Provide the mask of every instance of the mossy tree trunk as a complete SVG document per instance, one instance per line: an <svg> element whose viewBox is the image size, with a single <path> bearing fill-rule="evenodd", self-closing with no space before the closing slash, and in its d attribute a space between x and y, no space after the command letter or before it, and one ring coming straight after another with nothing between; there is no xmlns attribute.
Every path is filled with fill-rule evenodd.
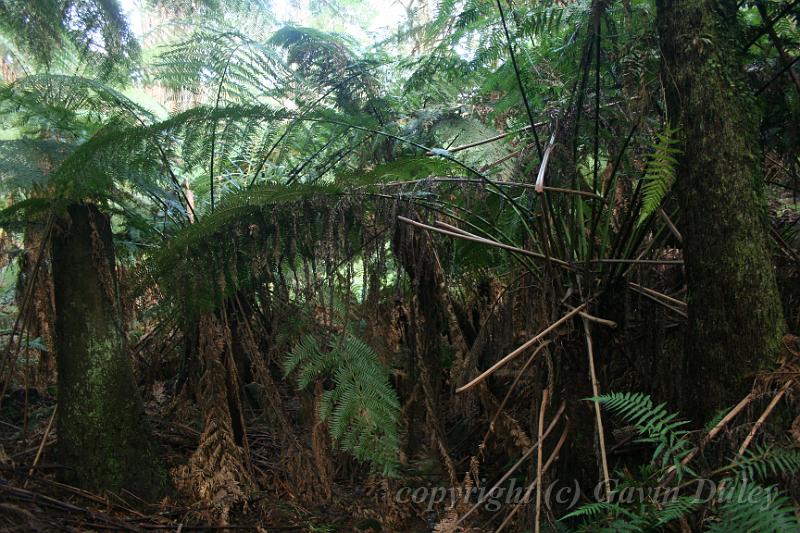
<svg viewBox="0 0 800 533"><path fill-rule="evenodd" d="M67 481L95 491L118 491L125 489L145 498L153 499L165 491L168 479L149 437L120 319L112 235L109 219L93 205L73 204L54 229L52 245L52 266L56 314L55 340L58 363L58 461L65 466L64 476Z"/></svg>
<svg viewBox="0 0 800 533"><path fill-rule="evenodd" d="M744 81L736 35L735 2L703 0L658 0L658 19L669 122L678 128L683 153L679 158L675 188L681 208L680 224L683 235L689 310L685 365L681 372L676 369L675 379L682 379L683 402L687 413L697 421L708 420L717 410L735 403L750 389L753 373L774 361L785 328L767 236L765 215L756 194L760 167L757 105Z"/></svg>

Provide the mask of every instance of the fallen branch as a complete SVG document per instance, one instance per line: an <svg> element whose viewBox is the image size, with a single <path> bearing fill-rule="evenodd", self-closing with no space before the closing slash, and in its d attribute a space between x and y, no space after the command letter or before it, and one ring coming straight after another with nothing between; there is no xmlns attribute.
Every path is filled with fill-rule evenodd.
<svg viewBox="0 0 800 533"><path fill-rule="evenodd" d="M567 313L531 339L504 357L470 382L456 390L457 393L463 392L470 389L483 381L503 366L539 341L544 337L585 309L588 304L584 303Z"/></svg>

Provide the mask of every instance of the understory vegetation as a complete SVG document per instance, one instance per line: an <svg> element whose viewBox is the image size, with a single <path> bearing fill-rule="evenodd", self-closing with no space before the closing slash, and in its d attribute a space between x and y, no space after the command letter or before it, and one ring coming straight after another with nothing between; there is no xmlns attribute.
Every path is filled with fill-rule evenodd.
<svg viewBox="0 0 800 533"><path fill-rule="evenodd" d="M796 0L432 0L220 1L0 0L0 122L0 332L0 528L4 531L196 530L449 532L518 531L800 531L800 6Z"/></svg>

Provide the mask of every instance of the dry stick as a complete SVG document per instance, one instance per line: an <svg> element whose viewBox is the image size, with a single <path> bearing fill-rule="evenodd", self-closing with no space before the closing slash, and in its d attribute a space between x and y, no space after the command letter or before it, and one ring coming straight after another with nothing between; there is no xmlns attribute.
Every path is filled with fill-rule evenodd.
<svg viewBox="0 0 800 533"><path fill-rule="evenodd" d="M455 147L447 150L451 154L467 149L479 146L500 140L508 136L525 131L530 129L530 124L519 129L502 133L492 137ZM548 122L541 122L534 124L538 127L546 125ZM436 155L431 150L427 155Z"/></svg>
<svg viewBox="0 0 800 533"><path fill-rule="evenodd" d="M510 249L536 257L550 260L559 263L563 266L567 267L571 266L567 262L552 258L548 258L546 255L535 252L530 252L523 249L513 247L507 248L504 247L509 246L487 238L479 236L457 227L438 220L434 223L441 226L442 226L448 231L457 234L455 236L469 240L495 246L501 247L505 249Z"/></svg>
<svg viewBox="0 0 800 533"><path fill-rule="evenodd" d="M586 312L581 312L580 316L588 320L608 327L614 329L618 327L618 324L615 322L610 320L597 317Z"/></svg>
<svg viewBox="0 0 800 533"><path fill-rule="evenodd" d="M636 287L631 285L636 285L628 281L630 288L646 297L679 315L685 318L688 318L688 314L685 312L669 305L660 299Z"/></svg>
<svg viewBox="0 0 800 533"><path fill-rule="evenodd" d="M681 465L685 466L690 462L704 449L706 445L718 435L728 424L734 418L748 405L756 398L756 394L752 392L747 395L735 406L712 428L695 448L680 461ZM664 487L670 483L674 478L676 474L675 466L671 466L668 470L667 474L659 484L659 487Z"/></svg>
<svg viewBox="0 0 800 533"><path fill-rule="evenodd" d="M683 238L681 234L675 225L663 209L664 208L659 208L658 213L670 231L675 237L679 242L683 243Z"/></svg>
<svg viewBox="0 0 800 533"><path fill-rule="evenodd" d="M503 249L529 256L541 259L546 259L545 255L539 253L526 250L469 234L462 233L458 233L438 228L415 221L402 216L397 217L401 221L420 228L457 238L494 246ZM558 259L553 258L552 261L562 267L571 270L574 268L566 262Z"/></svg>
<svg viewBox="0 0 800 533"><path fill-rule="evenodd" d="M603 325L612 329L614 329L619 326L616 322L598 317L584 311L580 313L581 317L585 318L590 321ZM567 305L570 310L574 308L571 306Z"/></svg>
<svg viewBox="0 0 800 533"><path fill-rule="evenodd" d="M530 143L521 149L506 155L495 161L489 163L480 168L479 171L483 173L511 159L520 155L526 150L535 146L535 143Z"/></svg>
<svg viewBox="0 0 800 533"><path fill-rule="evenodd" d="M27 488L30 478L34 473L36 467L41 457L44 448L48 438L52 425L56 416L58 406L56 405L54 408L45 430L40 444L31 467L28 474L28 479L26 479L23 485L23 488Z"/></svg>
<svg viewBox="0 0 800 533"><path fill-rule="evenodd" d="M794 380L790 379L785 383L772 399L764 411L753 426L737 452L737 459L740 458L747 449L758 431L764 423L778 403L794 382ZM726 480L723 479L720 484L716 492L721 494L726 485Z"/></svg>
<svg viewBox="0 0 800 533"><path fill-rule="evenodd" d="M527 489L522 502L517 503L509 514L495 531L495 533L500 533L515 515L520 508L522 503L527 503L528 500L535 486L537 486L537 480L534 480ZM553 451L548 458L543 467L543 473L547 471L554 461L556 460L561 449L566 440L569 430L569 418L567 422L560 438Z"/></svg>
<svg viewBox="0 0 800 533"><path fill-rule="evenodd" d="M611 492L604 432L600 406L598 402L594 401L595 416L600 450L600 455L606 493L607 500ZM599 384L596 375L593 346L588 319L587 321L584 317L583 322L588 354L591 381L593 396L598 397L600 393L599 388Z"/></svg>
<svg viewBox="0 0 800 533"><path fill-rule="evenodd" d="M537 474L536 478L537 488L536 496L535 529L535 533L540 533L540 524L542 493L541 489L542 483L542 463L543 459L542 452L542 445L537 448ZM542 399L540 407L538 425L538 441L542 443L543 437L544 419L546 411L546 407L549 400L549 388L545 388L542 394Z"/></svg>
<svg viewBox="0 0 800 533"><path fill-rule="evenodd" d="M487 244L492 244L496 242L470 233L456 226L448 224L442 221L436 220L435 224L443 227L448 230L470 238L470 240L479 239ZM588 319L616 329L617 325L615 322L605 319L600 318L585 312L581 312L581 315ZM552 258L551 258L552 261L558 261Z"/></svg>
<svg viewBox="0 0 800 533"><path fill-rule="evenodd" d="M41 506L53 508L69 512L82 513L94 520L100 520L115 527L108 529L124 530L136 532L140 530L118 521L112 517L101 512L91 510L87 508L77 506L64 501L25 489L17 488L0 484L0 491L4 492L17 499L28 502L34 501Z"/></svg>
<svg viewBox="0 0 800 533"><path fill-rule="evenodd" d="M413 180L397 181L380 184L383 187L388 187L426 183L458 183L465 184L486 185L485 181L480 179L457 177L432 177ZM548 186L544 186L543 191L577 195L587 197L598 200L604 200L602 196L592 192L566 188ZM535 185L531 184L511 181L494 181L493 184L500 187L515 187L531 189L535 189Z"/></svg>
<svg viewBox="0 0 800 533"><path fill-rule="evenodd" d="M706 435L698 445L685 457L681 461L681 465L686 465L698 455L710 441L714 439L719 432L736 416L757 396L751 392L746 396L719 421Z"/></svg>
<svg viewBox="0 0 800 533"><path fill-rule="evenodd" d="M544 433L538 438L536 443L528 449L512 467L493 485L491 489L484 494L466 513L459 518L455 525L458 525L483 504L487 499L491 497L500 486L503 483L510 477L529 456L540 446L544 439L548 437L563 414L566 406L565 402L562 402L554 418L552 419ZM544 466L545 471L549 465L550 461L548 458L548 463ZM551 453L551 458L554 456Z"/></svg>
<svg viewBox="0 0 800 533"><path fill-rule="evenodd" d="M667 295L649 288L643 286L633 282L628 282L629 285L634 288L642 291L658 298L660 298L672 304L680 306L685 308L687 306L686 302L673 298Z"/></svg>
<svg viewBox="0 0 800 533"><path fill-rule="evenodd" d="M624 264L643 264L666 265L684 265L684 260L665 260L643 259L622 259L605 258L601 259L595 259L590 262L597 263Z"/></svg>
<svg viewBox="0 0 800 533"><path fill-rule="evenodd" d="M470 389L483 381L511 360L519 355L539 341L544 337L585 309L588 304L584 303L564 315L531 339L504 357L487 370L465 385L455 390L459 393Z"/></svg>
<svg viewBox="0 0 800 533"><path fill-rule="evenodd" d="M738 451L738 455L741 456L749 446L758 431L763 425L780 400L786 393L793 384L795 380L791 379L787 381L775 395L759 418L751 429Z"/></svg>
<svg viewBox="0 0 800 533"><path fill-rule="evenodd" d="M479 446L480 451L484 448L489 436L493 430L496 421L509 399L512 393L525 371L541 350L552 343L548 339L538 346L532 355L528 359L518 373L508 390L496 412L489 424L489 426Z"/></svg>

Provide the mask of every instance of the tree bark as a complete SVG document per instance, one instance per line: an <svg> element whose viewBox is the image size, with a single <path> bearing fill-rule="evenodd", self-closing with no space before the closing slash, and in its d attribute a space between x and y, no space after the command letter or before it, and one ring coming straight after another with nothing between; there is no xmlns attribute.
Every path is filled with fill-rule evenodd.
<svg viewBox="0 0 800 533"><path fill-rule="evenodd" d="M92 205L74 204L68 207L68 216L61 220L54 229L52 248L52 266L56 314L55 340L58 363L58 460L64 467L64 480L95 491L126 489L146 499L153 499L162 494L168 485L168 479L149 437L131 363L127 353L125 336L120 322L114 252L109 219Z"/></svg>
<svg viewBox="0 0 800 533"><path fill-rule="evenodd" d="M757 106L744 79L736 43L735 5L703 0L658 0L658 21L669 124L679 128L680 155L675 187L681 210L679 227L683 235L689 311L685 364L675 377L682 380L684 411L698 422L708 420L717 410L735 403L750 389L753 373L774 362L785 327L767 238L765 214L758 197L760 159Z"/></svg>

